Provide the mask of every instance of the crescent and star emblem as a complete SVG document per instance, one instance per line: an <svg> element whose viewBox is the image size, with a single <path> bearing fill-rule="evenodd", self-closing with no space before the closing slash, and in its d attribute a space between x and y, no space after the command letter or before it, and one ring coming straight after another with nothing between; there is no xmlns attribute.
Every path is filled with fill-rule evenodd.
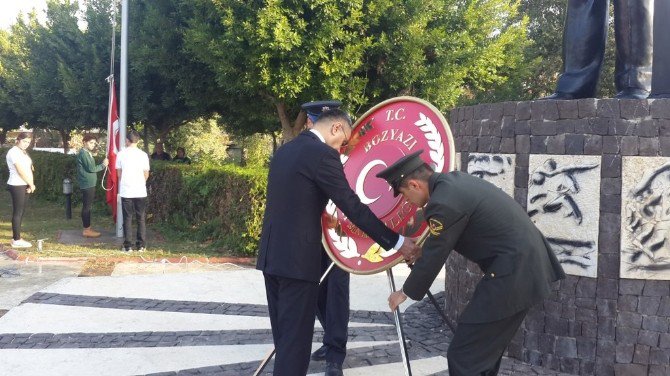
<svg viewBox="0 0 670 376"><path fill-rule="evenodd" d="M371 169L377 165L381 165L387 168L387 164L383 161L378 159L374 159L363 167L356 181L355 191L361 200L362 204L368 205L378 200L382 195L372 198L367 197L364 191L364 183Z"/></svg>

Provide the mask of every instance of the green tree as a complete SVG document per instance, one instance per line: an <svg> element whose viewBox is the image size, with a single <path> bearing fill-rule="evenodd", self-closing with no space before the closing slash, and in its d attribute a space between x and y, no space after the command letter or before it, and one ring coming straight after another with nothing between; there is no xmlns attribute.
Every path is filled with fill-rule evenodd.
<svg viewBox="0 0 670 376"><path fill-rule="evenodd" d="M290 139L302 129L306 116L298 110L301 102L322 98L340 98L352 112L359 113L373 103L392 96L408 94L424 97L445 111L475 90L483 90L488 85L507 80L507 71L520 61L520 51L525 45L525 23L517 21L517 3L507 0L359 0L355 1L333 0L279 1L196 0L195 5L198 16L191 19L185 35L187 49L214 70L219 84L227 93L255 106L269 119L271 110L281 125L283 141Z"/></svg>
<svg viewBox="0 0 670 376"><path fill-rule="evenodd" d="M174 156L178 147L184 147L187 154L193 162L208 162L223 163L227 158L226 150L230 141L229 137L219 125L216 118L208 119L201 118L190 122L185 126L177 128L170 132L165 141L165 148Z"/></svg>
<svg viewBox="0 0 670 376"><path fill-rule="evenodd" d="M115 0L84 0L85 8L83 19L86 25L83 35L80 54L82 58L81 66L76 70L77 76L77 84L81 89L81 95L77 99L83 128L106 128L107 124L109 93L109 86L106 80L110 73L111 46ZM119 31L117 28L115 40L116 44L115 68L118 72L119 52Z"/></svg>
<svg viewBox="0 0 670 376"><path fill-rule="evenodd" d="M0 30L0 129L0 145L5 143L7 131L18 128L21 123L20 119L13 104L16 93L16 86L18 78L16 75L17 71L16 66L18 62L16 58L18 54L17 45L13 45L11 34L3 30Z"/></svg>
<svg viewBox="0 0 670 376"><path fill-rule="evenodd" d="M208 117L217 110L220 102L220 95L213 84L213 74L205 64L195 60L188 54L184 52L182 35L190 9L186 1L183 6L179 0L152 1L148 0L130 1L129 40L129 80L131 84L129 90L129 123L140 122L150 127L157 138L164 139L170 131L200 117Z"/></svg>
<svg viewBox="0 0 670 376"><path fill-rule="evenodd" d="M50 0L47 4L47 20L45 26L39 25L33 13L29 18L28 23L19 22L14 30L26 44L26 52L24 64L28 104L22 108L20 116L33 127L57 130L62 138L64 150L68 150L70 132L84 125L84 113L80 111L79 100L88 93L80 86L77 70L85 63L85 57L80 53L83 43L83 33L79 28L77 22L78 3L68 0Z"/></svg>

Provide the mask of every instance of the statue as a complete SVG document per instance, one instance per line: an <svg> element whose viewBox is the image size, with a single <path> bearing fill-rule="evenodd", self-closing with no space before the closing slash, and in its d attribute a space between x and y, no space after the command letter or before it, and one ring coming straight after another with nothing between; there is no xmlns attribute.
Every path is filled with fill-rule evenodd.
<svg viewBox="0 0 670 376"><path fill-rule="evenodd" d="M609 0L568 0L567 12L563 40L563 71L558 81L555 93L544 99L574 99L595 97L597 85L604 57L608 25ZM649 95L651 88L652 50L653 0L614 0L616 53L615 82L617 93L615 98L644 99Z"/></svg>
<svg viewBox="0 0 670 376"><path fill-rule="evenodd" d="M665 23L668 21L667 17L670 16L670 1L664 0L655 0L654 31L654 48L655 52L653 58L653 67L652 90L650 97L657 98L670 98L670 49L667 47L670 46L670 23Z"/></svg>

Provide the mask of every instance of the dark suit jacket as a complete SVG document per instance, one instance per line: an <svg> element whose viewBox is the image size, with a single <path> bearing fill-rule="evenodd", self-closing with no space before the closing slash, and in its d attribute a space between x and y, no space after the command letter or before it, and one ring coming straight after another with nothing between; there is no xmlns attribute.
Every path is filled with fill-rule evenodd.
<svg viewBox="0 0 670 376"><path fill-rule="evenodd" d="M398 235L386 227L367 206L363 205L346 180L338 152L321 141L316 135L306 130L294 139L278 149L273 158L269 170L266 207L256 268L270 275L318 282L321 275L321 216L329 198L355 224L385 249L393 248L398 239Z"/></svg>
<svg viewBox="0 0 670 376"><path fill-rule="evenodd" d="M525 309L547 297L551 289L551 283L565 277L563 270L549 245L519 204L497 187L482 179L460 172L452 172L447 174L436 173L429 180L430 199L426 206L425 215L429 222L431 234L424 244L422 257L418 259L403 288L406 295L415 300L419 300L424 296L446 260L452 249L479 265L484 274L469 303L458 320L464 323L479 323L496 321L510 316Z"/></svg>

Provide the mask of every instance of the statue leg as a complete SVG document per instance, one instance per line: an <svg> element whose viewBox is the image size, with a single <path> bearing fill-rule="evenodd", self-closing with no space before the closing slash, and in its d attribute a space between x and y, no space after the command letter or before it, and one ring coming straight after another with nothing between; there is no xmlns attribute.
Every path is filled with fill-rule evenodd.
<svg viewBox="0 0 670 376"><path fill-rule="evenodd" d="M604 56L607 35L608 13L609 0L569 0L563 38L563 72L558 81L555 97L559 99L570 99L595 97L598 80Z"/></svg>
<svg viewBox="0 0 670 376"><path fill-rule="evenodd" d="M652 86L652 92L651 97L660 98L670 98L670 49L667 47L670 46L670 24L666 18L670 13L670 2L666 0L656 0L654 11L654 44L653 63Z"/></svg>
<svg viewBox="0 0 670 376"><path fill-rule="evenodd" d="M653 0L614 0L616 52L615 83L618 94L616 98L626 98L643 99L647 97L651 89L653 26Z"/></svg>

